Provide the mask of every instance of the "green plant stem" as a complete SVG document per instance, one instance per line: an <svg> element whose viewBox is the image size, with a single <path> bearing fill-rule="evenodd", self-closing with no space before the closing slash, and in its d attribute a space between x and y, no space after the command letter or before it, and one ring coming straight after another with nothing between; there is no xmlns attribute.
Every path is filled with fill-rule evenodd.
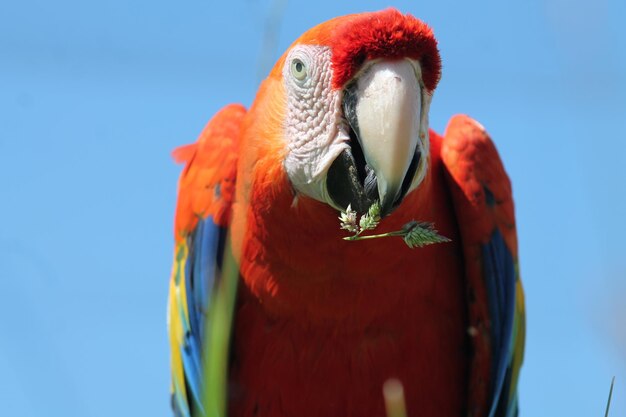
<svg viewBox="0 0 626 417"><path fill-rule="evenodd" d="M365 240L385 237L404 236L406 232L402 230L398 230L400 231L395 231L386 233L371 235L361 235L358 233L355 235L351 236L343 237L344 240L350 241L361 240Z"/></svg>
<svg viewBox="0 0 626 417"><path fill-rule="evenodd" d="M231 240L229 234L225 246L222 277L212 296L211 307L206 321L205 334L207 345L205 349L203 361L204 366L203 399L204 417L225 417L227 408L228 370L231 334L239 275L239 269L231 248Z"/></svg>
<svg viewBox="0 0 626 417"><path fill-rule="evenodd" d="M607 403L605 414L605 417L608 417L609 411L612 395L614 385L615 377L616 376L613 376L611 384L608 398Z"/></svg>

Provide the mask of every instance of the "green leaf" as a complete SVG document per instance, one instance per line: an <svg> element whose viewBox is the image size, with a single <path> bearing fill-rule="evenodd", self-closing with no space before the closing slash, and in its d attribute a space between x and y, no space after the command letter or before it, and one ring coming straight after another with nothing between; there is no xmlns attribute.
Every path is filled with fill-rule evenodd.
<svg viewBox="0 0 626 417"><path fill-rule="evenodd" d="M403 238L405 242L410 248L421 247L437 243L449 242L451 240L439 234L435 228L433 223L412 221L404 225L403 230L406 232Z"/></svg>
<svg viewBox="0 0 626 417"><path fill-rule="evenodd" d="M420 247L436 243L449 242L449 239L439 234L434 228L433 223L425 222L418 222L413 220L405 224L401 230L394 231L380 234L368 235L362 235L363 231L375 229L379 224L381 220L380 213L381 209L378 200L369 207L368 213L362 215L357 226L356 221L357 213L351 209L350 204L345 211L342 211L339 219L341 223L340 228L355 234L342 238L348 241L377 239L378 238L399 236L402 237L409 248Z"/></svg>

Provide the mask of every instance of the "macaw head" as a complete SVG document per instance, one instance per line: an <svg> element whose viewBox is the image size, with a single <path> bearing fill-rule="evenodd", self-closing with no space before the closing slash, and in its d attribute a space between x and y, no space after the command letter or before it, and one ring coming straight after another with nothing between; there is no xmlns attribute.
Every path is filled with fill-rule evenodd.
<svg viewBox="0 0 626 417"><path fill-rule="evenodd" d="M328 21L306 32L291 46L275 66L272 76L282 78L286 108L284 116L283 136L288 144L283 166L296 192L328 204L338 210L344 210L350 204L357 212L365 212L375 200L380 202L384 216L400 205L405 196L420 185L427 171L429 150L428 112L433 92L440 77L441 65L436 41L430 28L412 15L404 15L393 8L378 12L345 16Z"/></svg>

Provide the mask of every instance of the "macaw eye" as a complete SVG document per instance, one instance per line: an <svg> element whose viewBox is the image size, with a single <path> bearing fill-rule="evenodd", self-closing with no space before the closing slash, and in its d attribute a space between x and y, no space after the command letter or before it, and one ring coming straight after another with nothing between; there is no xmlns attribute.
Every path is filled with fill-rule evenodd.
<svg viewBox="0 0 626 417"><path fill-rule="evenodd" d="M299 81L303 81L307 76L308 75L306 66L302 60L296 58L292 61L291 66L291 72L294 78Z"/></svg>

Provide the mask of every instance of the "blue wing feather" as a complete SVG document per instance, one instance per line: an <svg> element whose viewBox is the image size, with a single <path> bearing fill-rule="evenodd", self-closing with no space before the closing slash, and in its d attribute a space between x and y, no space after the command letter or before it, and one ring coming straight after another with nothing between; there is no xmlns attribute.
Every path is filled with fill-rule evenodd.
<svg viewBox="0 0 626 417"><path fill-rule="evenodd" d="M492 371L493 390L492 395L493 402L489 416L505 415L498 411L500 402L508 402L507 394L511 376L509 364L511 351L515 298L515 284L516 280L514 259L507 247L501 232L497 228L488 243L484 244L482 248L483 270L487 292L491 322L493 360Z"/></svg>
<svg viewBox="0 0 626 417"><path fill-rule="evenodd" d="M478 304L469 310L470 322L475 332L470 340L474 349L471 363L469 409L477 414L492 417L514 417L517 413L517 386L520 369L523 359L525 334L524 297L518 269L514 207L510 182L494 144L482 125L465 115L456 115L449 122L441 148L441 155L447 171L452 198L462 238L470 294L479 294Z"/></svg>
<svg viewBox="0 0 626 417"><path fill-rule="evenodd" d="M176 416L185 417L197 417L204 414L201 405L203 401L217 402L226 398L206 399L214 392L209 389L214 380L207 377L218 371L205 373L204 367L219 368L211 362L221 360L221 348L228 345L228 341L218 330L229 325L222 318L224 311L224 293L233 299L232 294L236 292L236 285L224 286L229 280L223 279L222 266L225 250L225 245L235 182L241 129L247 111L242 105L233 104L225 107L211 118L195 143L177 148L173 153L175 161L186 164L178 182L178 199L175 221L176 253L170 284L168 311L168 325L170 337L172 380L172 407ZM238 273L235 265L228 261L226 270L234 276ZM220 324L208 327L208 322L213 320Z"/></svg>
<svg viewBox="0 0 626 417"><path fill-rule="evenodd" d="M213 223L211 218L207 218L198 224L195 235L192 260L193 264L193 277L189 280L193 286L192 292L194 300L194 311L199 331L201 341L204 333L204 325L200 325L204 316L207 314L209 301L215 284L219 275L216 258L218 254L218 245L222 232L222 228Z"/></svg>
<svg viewBox="0 0 626 417"><path fill-rule="evenodd" d="M226 229L216 225L211 216L204 219L199 220L195 228L187 237L184 243L187 248L187 256L176 260L177 263L185 262L181 266L184 273L175 279L177 303L177 315L170 319L179 322L183 333L178 350L182 364L184 379L183 385L173 377L172 407L176 416L187 417L198 415L204 415L202 404L202 375L203 369L202 358L204 342L205 322L213 290L219 283L221 274L220 267L223 254L223 246L222 242L226 233ZM182 299L180 286L184 286L186 298Z"/></svg>
<svg viewBox="0 0 626 417"><path fill-rule="evenodd" d="M172 398L171 400L172 404L172 408L174 412L175 417L190 417L189 411L189 407L185 400L181 394L182 392L182 388L178 386L175 380L174 382L174 391L172 394Z"/></svg>

